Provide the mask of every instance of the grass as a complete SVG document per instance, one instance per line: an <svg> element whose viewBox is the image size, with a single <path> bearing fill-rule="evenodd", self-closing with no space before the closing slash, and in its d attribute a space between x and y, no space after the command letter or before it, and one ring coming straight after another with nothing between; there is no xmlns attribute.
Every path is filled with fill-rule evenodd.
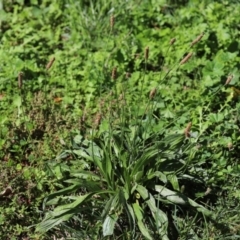
<svg viewBox="0 0 240 240"><path fill-rule="evenodd" d="M239 7L231 3L188 1L133 1L123 2L115 0L111 2L99 1L36 1L26 2L5 0L1 2L0 35L0 70L0 156L2 161L0 169L0 239L197 239L236 239L240 236L239 227L239 135L239 99L238 95L239 61L237 22Z"/></svg>

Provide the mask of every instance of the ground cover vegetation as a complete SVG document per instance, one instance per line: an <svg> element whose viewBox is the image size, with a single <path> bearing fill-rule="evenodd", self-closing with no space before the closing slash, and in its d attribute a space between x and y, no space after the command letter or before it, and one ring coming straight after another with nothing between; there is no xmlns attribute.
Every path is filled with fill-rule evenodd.
<svg viewBox="0 0 240 240"><path fill-rule="evenodd" d="M1 0L0 5L0 213L0 239L161 239L165 240L188 239L240 239L240 197L239 126L240 122L239 45L240 29L239 20L240 4L236 1L205 1L144 0L122 1L28 0Z"/></svg>

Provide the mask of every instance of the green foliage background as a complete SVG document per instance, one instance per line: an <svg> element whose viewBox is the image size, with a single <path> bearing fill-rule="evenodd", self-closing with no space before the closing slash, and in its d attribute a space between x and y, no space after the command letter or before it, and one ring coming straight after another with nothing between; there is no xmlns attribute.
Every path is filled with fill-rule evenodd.
<svg viewBox="0 0 240 240"><path fill-rule="evenodd" d="M237 91L239 87L239 17L240 5L237 1L174 1L160 0L110 1L36 0L26 1L1 0L0 5L0 158L0 239L50 239L54 236L79 239L103 239L104 235L124 239L237 239L239 235L239 100ZM189 53L193 54L186 64L178 64ZM54 56L55 60L51 69L46 69L46 65ZM203 32L203 38L191 47L191 43ZM184 131L190 121L192 125L188 132ZM226 85L226 79L232 75L233 79ZM156 91L154 98L149 95L152 90ZM169 43L175 37L174 45ZM170 192L175 198L169 199ZM146 48L150 52L146 58ZM11 189L8 195L6 189Z"/></svg>

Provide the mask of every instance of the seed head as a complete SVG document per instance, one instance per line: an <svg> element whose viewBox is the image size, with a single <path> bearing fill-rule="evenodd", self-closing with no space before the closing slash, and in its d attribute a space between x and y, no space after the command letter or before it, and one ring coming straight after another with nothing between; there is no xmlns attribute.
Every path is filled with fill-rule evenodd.
<svg viewBox="0 0 240 240"><path fill-rule="evenodd" d="M193 40L190 46L192 47L193 46L198 42L201 40L204 35L204 33L202 33L194 40Z"/></svg>
<svg viewBox="0 0 240 240"><path fill-rule="evenodd" d="M114 67L112 70L112 75L111 76L113 80L115 80L117 76L117 67Z"/></svg>
<svg viewBox="0 0 240 240"><path fill-rule="evenodd" d="M146 47L145 50L144 57L145 55L145 60L148 60L149 56L149 47Z"/></svg>
<svg viewBox="0 0 240 240"><path fill-rule="evenodd" d="M55 60L55 57L53 57L48 63L46 66L46 70L49 70L52 66Z"/></svg>
<svg viewBox="0 0 240 240"><path fill-rule="evenodd" d="M23 80L23 72L19 72L18 77L18 86L20 90L22 88Z"/></svg>
<svg viewBox="0 0 240 240"><path fill-rule="evenodd" d="M172 38L170 41L170 45L173 45L175 43L176 39L177 38Z"/></svg>
<svg viewBox="0 0 240 240"><path fill-rule="evenodd" d="M233 75L231 75L233 74L229 75L225 83L225 85L228 85L231 81L233 79Z"/></svg>
<svg viewBox="0 0 240 240"><path fill-rule="evenodd" d="M102 117L101 113L97 113L95 117L94 123L94 127L97 128L98 128L101 122Z"/></svg>
<svg viewBox="0 0 240 240"><path fill-rule="evenodd" d="M154 88L150 91L149 96L149 98L152 99L155 97L157 90L158 89Z"/></svg>
<svg viewBox="0 0 240 240"><path fill-rule="evenodd" d="M114 26L114 24L115 20L114 22L115 18L114 20L114 15L111 15L110 18L110 28L112 33Z"/></svg>
<svg viewBox="0 0 240 240"><path fill-rule="evenodd" d="M192 57L193 53L189 53L181 60L180 65L183 65L184 64Z"/></svg>
<svg viewBox="0 0 240 240"><path fill-rule="evenodd" d="M189 122L187 126L184 131L184 133L186 138L190 137L190 129L191 131L192 122Z"/></svg>
<svg viewBox="0 0 240 240"><path fill-rule="evenodd" d="M101 113L97 113L94 120L94 128L98 128L101 122L102 118L102 114Z"/></svg>

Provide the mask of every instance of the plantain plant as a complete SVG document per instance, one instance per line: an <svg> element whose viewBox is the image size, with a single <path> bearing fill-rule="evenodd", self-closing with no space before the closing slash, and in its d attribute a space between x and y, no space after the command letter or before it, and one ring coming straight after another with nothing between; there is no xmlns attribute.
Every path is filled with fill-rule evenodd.
<svg viewBox="0 0 240 240"><path fill-rule="evenodd" d="M153 121L146 118L133 123L125 119L124 123L112 124L106 121L99 126L99 130L92 133L91 137L87 138L81 135L77 135L73 138L71 149L65 150L58 158L65 158L70 156L75 159L70 167L61 163L61 169L68 174L68 178L64 181L64 187L46 198L44 203L45 219L37 226L36 231L44 232L60 226L64 228L75 230L79 234L86 237L85 232L91 226L97 226L96 231L102 230L102 237L111 235L118 237L126 235L125 239L134 239L141 235L146 239L169 239L169 215L173 214L172 206L189 206L192 210L213 218L213 213L181 192L179 179L194 179L187 173L191 166L191 157L187 154L194 149L194 144L187 140L183 133L176 133L166 134L164 130L155 131L147 126L154 125ZM175 216L170 216L171 220Z"/></svg>

